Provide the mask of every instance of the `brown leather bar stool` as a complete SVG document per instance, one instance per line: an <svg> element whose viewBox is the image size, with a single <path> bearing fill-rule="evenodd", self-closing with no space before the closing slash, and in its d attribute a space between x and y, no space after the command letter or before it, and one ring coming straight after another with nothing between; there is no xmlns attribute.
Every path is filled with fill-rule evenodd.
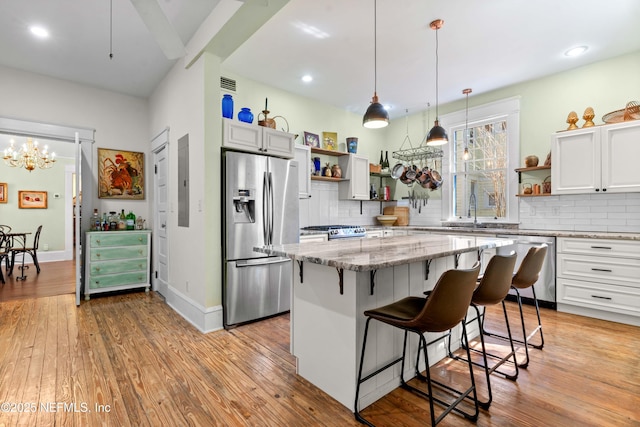
<svg viewBox="0 0 640 427"><path fill-rule="evenodd" d="M483 358L483 364L474 362L475 365L480 366L484 369L486 378L488 393L487 401L477 401L483 409L488 409L492 401L492 392L490 378L490 374L494 372L500 373L510 380L516 380L518 376L518 365L516 359L516 353L512 338L507 311L504 301L510 289L517 255L513 253L507 256L496 255L492 257L472 297L471 304L475 311L477 317L464 321L468 325L474 321L478 322L481 345L481 351ZM479 308L502 303L503 312L510 346L510 352L503 356L487 353L483 332L482 334L486 309L481 312ZM514 373L506 373L496 369L513 358ZM468 347L468 339L464 334L461 338L464 347ZM496 362L489 367L489 358ZM463 358L458 356L454 356L449 348L450 357Z"/></svg>
<svg viewBox="0 0 640 427"><path fill-rule="evenodd" d="M529 354L528 349L530 346L537 349L542 349L544 346L544 338L542 328L539 306L535 291L534 283L537 281L545 259L547 250L547 245L543 244L539 246L530 248L522 262L518 270L513 276L511 283L511 289L515 290L519 308L522 330L523 340L513 338L513 341L524 345L525 351L525 361L517 365L522 368L526 368L529 363ZM534 330L527 334L525 324L521 298L519 290L531 287L535 306L538 324ZM483 334L504 339L508 339L508 337L503 335L483 330ZM535 344L530 342L537 332L540 336L540 344Z"/></svg>
<svg viewBox="0 0 640 427"><path fill-rule="evenodd" d="M446 332L461 322L464 334L467 329L463 321L469 307L479 272L479 264L470 270L448 270L442 274L428 298L410 296L391 304L363 312L367 318L364 335L356 391L354 410L355 419L372 427L374 425L362 417L358 408L360 385L385 370L401 362L401 387L429 399L431 421L432 427L440 422L449 412L454 411L462 415L469 420L476 421L479 413L473 370L469 351L467 347L468 364L471 385L464 391L460 392L431 378L427 347L450 336L446 334L427 343L424 334L428 332ZM390 362L363 378L362 373L369 325L372 318L405 331L402 356ZM417 333L420 343L419 348L423 349L426 365L426 374L427 392L408 384L404 378L404 369L408 336L409 332ZM432 382L457 396L453 402L447 402L433 395ZM468 396L473 399L475 411L469 414L456 406ZM446 409L436 418L434 410L434 401Z"/></svg>

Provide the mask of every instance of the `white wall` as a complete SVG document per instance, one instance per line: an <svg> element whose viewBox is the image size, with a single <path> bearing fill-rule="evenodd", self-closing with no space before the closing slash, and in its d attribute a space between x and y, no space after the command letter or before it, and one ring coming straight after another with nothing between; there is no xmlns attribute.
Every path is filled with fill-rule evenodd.
<svg viewBox="0 0 640 427"><path fill-rule="evenodd" d="M0 91L2 98L0 105L0 116L24 120L82 128L95 129L94 165L98 147L147 152L149 137L147 125L148 121L148 109L146 100L90 87L10 68L0 66ZM136 214L148 219L149 215L147 199L143 201L127 201L99 199L95 196L96 206L86 207L85 212L92 212L93 208L98 208L100 212L125 209L125 211L133 210ZM0 164L0 182L5 182L2 177L5 166ZM150 171L147 166L144 179L149 183ZM38 180L38 173L47 171L34 171L31 178ZM92 170L93 180L97 182L97 170ZM53 167L64 169L62 162ZM57 203L50 196L49 203ZM0 203L0 216L4 207ZM63 228L62 220L58 227ZM56 239L55 247L60 245ZM43 173L41 179L46 179ZM23 186L19 180L18 186Z"/></svg>

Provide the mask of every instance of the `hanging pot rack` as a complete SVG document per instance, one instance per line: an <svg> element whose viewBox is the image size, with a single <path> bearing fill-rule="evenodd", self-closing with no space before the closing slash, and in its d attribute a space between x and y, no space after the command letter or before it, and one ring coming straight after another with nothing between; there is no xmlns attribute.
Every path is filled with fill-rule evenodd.
<svg viewBox="0 0 640 427"><path fill-rule="evenodd" d="M443 158L443 150L434 146L427 146L426 144L422 144L415 148L413 146L409 137L408 126L408 110L406 110L407 116L407 130L405 138L399 149L399 150L392 152L392 157L398 160L411 163L432 159ZM402 148L408 143L409 148Z"/></svg>

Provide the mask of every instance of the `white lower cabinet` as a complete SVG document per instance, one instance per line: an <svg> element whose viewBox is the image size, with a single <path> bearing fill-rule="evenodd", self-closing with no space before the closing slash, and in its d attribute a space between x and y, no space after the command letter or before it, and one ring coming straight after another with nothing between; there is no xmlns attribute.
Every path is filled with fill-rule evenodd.
<svg viewBox="0 0 640 427"><path fill-rule="evenodd" d="M319 234L300 235L299 240L300 243L315 242L319 242L328 241L328 236L325 232L320 234Z"/></svg>
<svg viewBox="0 0 640 427"><path fill-rule="evenodd" d="M561 311L640 326L640 241L568 238L558 238L557 257L557 310Z"/></svg>

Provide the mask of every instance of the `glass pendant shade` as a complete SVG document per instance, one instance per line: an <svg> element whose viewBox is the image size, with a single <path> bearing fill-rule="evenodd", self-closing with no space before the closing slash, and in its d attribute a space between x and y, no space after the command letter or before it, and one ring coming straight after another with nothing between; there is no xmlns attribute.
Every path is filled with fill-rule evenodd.
<svg viewBox="0 0 640 427"><path fill-rule="evenodd" d="M429 132L426 139L426 144L432 146L443 145L448 143L448 137L444 128L440 126L438 120L436 120L433 127Z"/></svg>
<svg viewBox="0 0 640 427"><path fill-rule="evenodd" d="M463 160L469 160L470 158L470 154L468 148L469 147L465 147L463 153Z"/></svg>
<svg viewBox="0 0 640 427"><path fill-rule="evenodd" d="M363 126L367 128L381 128L387 126L389 122L389 118L388 113L384 108L378 101L377 94L374 93L371 103L366 112L363 118Z"/></svg>

